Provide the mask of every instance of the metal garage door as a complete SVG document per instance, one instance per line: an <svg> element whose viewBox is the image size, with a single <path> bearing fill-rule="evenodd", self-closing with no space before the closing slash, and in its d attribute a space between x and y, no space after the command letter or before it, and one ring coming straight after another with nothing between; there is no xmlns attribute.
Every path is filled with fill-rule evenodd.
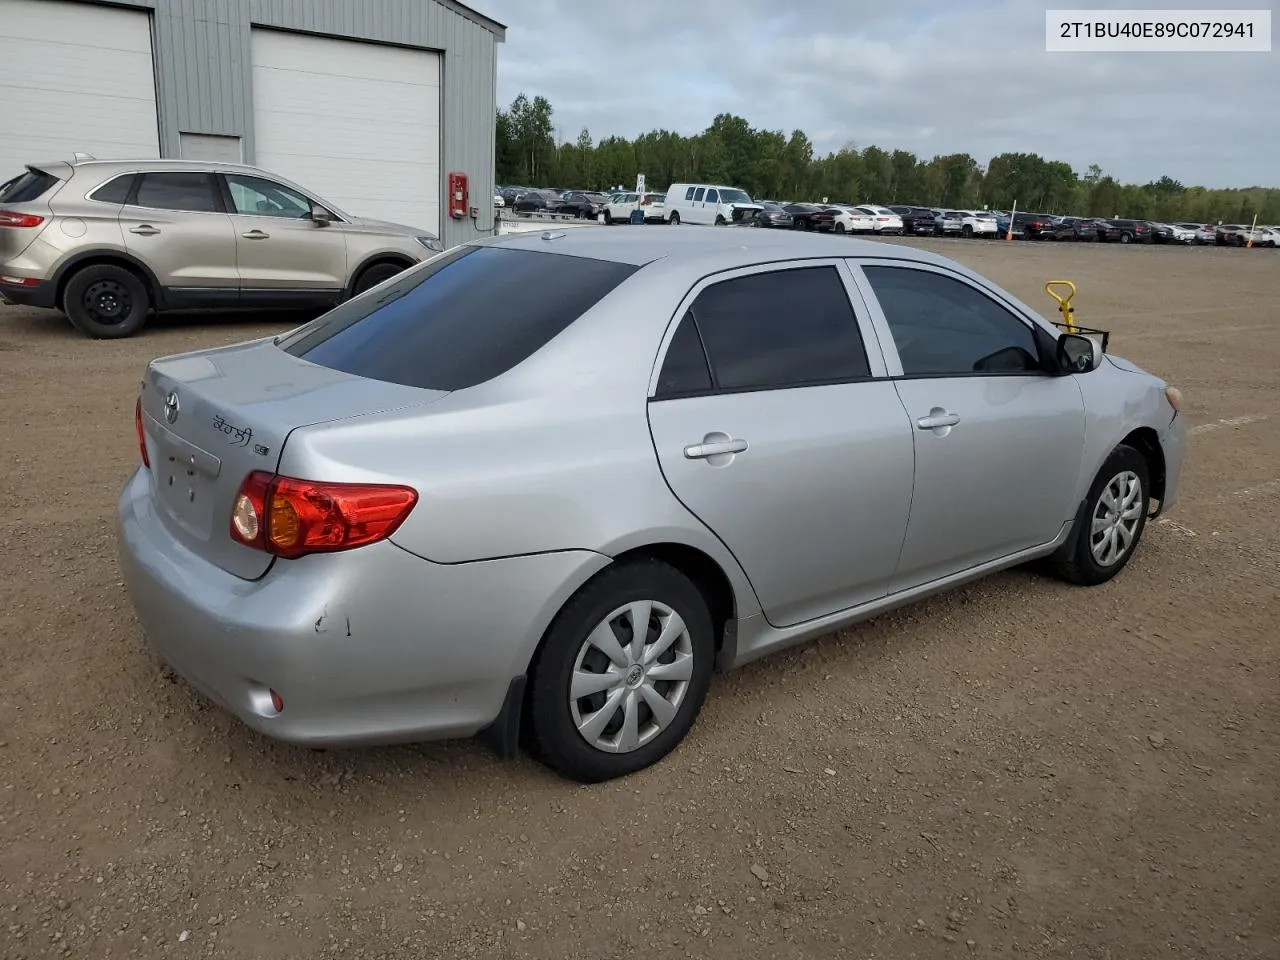
<svg viewBox="0 0 1280 960"><path fill-rule="evenodd" d="M27 162L72 158L77 150L102 158L159 157L156 99L149 13L81 3L42 0L0 0L0 104L7 119L0 134L0 182L18 173Z"/></svg>
<svg viewBox="0 0 1280 960"><path fill-rule="evenodd" d="M261 29L252 31L252 68L256 164L315 190L352 214L395 221L440 233L440 62L436 53Z"/></svg>

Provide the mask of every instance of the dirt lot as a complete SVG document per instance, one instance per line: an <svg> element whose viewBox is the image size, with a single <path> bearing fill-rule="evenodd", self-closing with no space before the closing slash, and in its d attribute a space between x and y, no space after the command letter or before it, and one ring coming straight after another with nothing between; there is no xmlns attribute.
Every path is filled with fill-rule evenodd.
<svg viewBox="0 0 1280 960"><path fill-rule="evenodd" d="M1113 349L1182 387L1194 430L1181 507L1150 527L1134 563L1111 585L1080 591L1019 570L741 670L718 683L689 741L657 769L602 787L569 786L526 759L504 764L473 743L323 754L265 742L163 675L144 652L117 570L112 518L116 494L137 459L131 414L139 376L149 357L265 334L280 327L206 318L164 323L125 343L90 343L54 314L0 307L0 438L13 457L0 471L9 518L0 524L0 637L0 957L184 957L765 957L1280 958L1280 571L1276 498L1280 493L1279 256L1277 252L940 241L929 244L983 271L1035 306L1051 306L1040 283L1065 276L1081 285L1077 319L1113 329Z"/></svg>

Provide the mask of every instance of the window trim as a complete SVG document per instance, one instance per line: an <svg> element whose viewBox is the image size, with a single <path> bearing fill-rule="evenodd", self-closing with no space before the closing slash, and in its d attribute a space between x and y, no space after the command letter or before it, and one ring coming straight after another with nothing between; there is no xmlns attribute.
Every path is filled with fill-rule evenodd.
<svg viewBox="0 0 1280 960"><path fill-rule="evenodd" d="M1046 335L1054 341L1059 337L1056 328L1047 328L1044 321L1030 315L1028 308L998 290L965 274L941 265L907 259L869 258L849 258L846 262L854 282L859 288L878 338L882 343L889 380L1033 377L1051 377L1044 352ZM863 265L912 269L936 274L958 281L994 301L1031 331L1042 367L1035 371L981 371L915 374L905 373L887 318L869 279L862 269Z"/></svg>
<svg viewBox="0 0 1280 960"><path fill-rule="evenodd" d="M651 403L710 396L768 392L887 380L890 374L885 353L861 289L856 284L844 257L828 257L792 258L720 270L702 276L692 284L667 322L650 375L647 392L647 402ZM679 325L687 314L692 314L692 306L702 291L713 284L758 274L817 267L834 267L845 290L867 359L869 375L781 385L724 388L716 385L715 371L704 343L703 347L712 379L712 389L657 395L657 388L666 356Z"/></svg>
<svg viewBox="0 0 1280 960"><path fill-rule="evenodd" d="M136 170L134 181L126 198L124 206L144 210L173 214L210 215L226 216L228 212L223 194L213 171L194 169L185 169L179 170L162 169L158 170ZM137 196L145 177L150 176L174 175L175 174L192 174L203 175L208 181L211 196L219 209L210 211L181 209L149 206L137 203Z"/></svg>

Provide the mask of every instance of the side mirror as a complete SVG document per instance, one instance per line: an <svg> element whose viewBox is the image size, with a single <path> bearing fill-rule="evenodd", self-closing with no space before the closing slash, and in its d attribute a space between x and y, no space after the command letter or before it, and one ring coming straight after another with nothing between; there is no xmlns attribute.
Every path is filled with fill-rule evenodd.
<svg viewBox="0 0 1280 960"><path fill-rule="evenodd" d="M332 221L332 216L329 211L317 204L313 204L311 208L310 215L311 220L318 226L323 227L328 226Z"/></svg>
<svg viewBox="0 0 1280 960"><path fill-rule="evenodd" d="M1088 337L1076 334L1064 334L1057 340L1057 358L1059 367L1064 373L1071 374L1088 372L1094 368L1096 347L1093 341Z"/></svg>

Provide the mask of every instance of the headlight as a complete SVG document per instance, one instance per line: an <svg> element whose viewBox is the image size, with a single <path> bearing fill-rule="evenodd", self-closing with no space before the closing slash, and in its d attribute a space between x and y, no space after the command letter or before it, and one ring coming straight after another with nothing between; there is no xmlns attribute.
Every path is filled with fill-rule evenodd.
<svg viewBox="0 0 1280 960"><path fill-rule="evenodd" d="M443 250L442 242L438 238L431 236L417 236L415 239L426 248L433 251L439 252Z"/></svg>

